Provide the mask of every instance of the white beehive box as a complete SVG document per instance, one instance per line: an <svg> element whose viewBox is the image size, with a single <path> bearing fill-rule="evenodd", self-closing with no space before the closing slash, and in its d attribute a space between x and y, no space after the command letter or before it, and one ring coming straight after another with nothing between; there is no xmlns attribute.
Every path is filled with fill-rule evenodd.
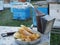
<svg viewBox="0 0 60 45"><path fill-rule="evenodd" d="M48 2L60 2L60 0L45 0Z"/></svg>
<svg viewBox="0 0 60 45"><path fill-rule="evenodd" d="M5 1L4 2L4 8L10 8L11 6L11 4L9 3L14 2L18 2L18 0L8 0L10 1L7 0Z"/></svg>
<svg viewBox="0 0 60 45"><path fill-rule="evenodd" d="M57 19L60 19L60 4L50 4L49 8L49 12L51 16Z"/></svg>
<svg viewBox="0 0 60 45"><path fill-rule="evenodd" d="M49 4L49 15L55 18L56 18L56 20L54 24L54 27L60 27L59 24L60 26L60 4L54 4L56 3L52 4Z"/></svg>
<svg viewBox="0 0 60 45"><path fill-rule="evenodd" d="M0 10L3 10L3 2L4 1L0 0Z"/></svg>
<svg viewBox="0 0 60 45"><path fill-rule="evenodd" d="M45 0L48 2L56 2L58 0Z"/></svg>

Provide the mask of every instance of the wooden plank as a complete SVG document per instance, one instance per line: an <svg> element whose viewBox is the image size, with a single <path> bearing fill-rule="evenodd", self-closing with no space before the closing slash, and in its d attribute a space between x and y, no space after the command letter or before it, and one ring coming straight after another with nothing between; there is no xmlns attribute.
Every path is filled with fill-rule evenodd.
<svg viewBox="0 0 60 45"><path fill-rule="evenodd" d="M51 33L58 34L60 34L60 32L55 32L51 31Z"/></svg>

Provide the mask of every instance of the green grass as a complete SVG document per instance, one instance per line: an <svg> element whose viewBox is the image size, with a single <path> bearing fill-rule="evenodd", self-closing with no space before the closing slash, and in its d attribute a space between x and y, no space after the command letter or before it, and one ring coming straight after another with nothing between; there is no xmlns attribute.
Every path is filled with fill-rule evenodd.
<svg viewBox="0 0 60 45"><path fill-rule="evenodd" d="M13 15L10 10L11 9L5 9L4 11L0 11L0 25L3 26L20 26L22 24L28 26L30 26L32 23L32 18L29 19L24 21L18 20L13 20Z"/></svg>
<svg viewBox="0 0 60 45"><path fill-rule="evenodd" d="M23 21L17 20L13 20L12 14L13 15L10 11L10 9L5 9L4 11L0 11L0 26L20 26L22 24L28 26L30 26L32 23L32 18L28 19L30 20ZM51 45L60 45L60 34L51 34Z"/></svg>
<svg viewBox="0 0 60 45"><path fill-rule="evenodd" d="M50 43L52 44L49 45L60 45L60 34L51 34L51 39Z"/></svg>

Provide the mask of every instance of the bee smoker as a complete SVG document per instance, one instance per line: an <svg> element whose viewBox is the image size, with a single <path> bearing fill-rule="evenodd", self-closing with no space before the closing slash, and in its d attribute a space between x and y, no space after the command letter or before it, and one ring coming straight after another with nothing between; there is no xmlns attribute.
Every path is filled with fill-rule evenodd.
<svg viewBox="0 0 60 45"><path fill-rule="evenodd" d="M50 17L52 16L41 14L43 13L38 12L38 10L36 10L37 16L36 14L37 25L37 29L40 33L44 34L50 32L51 28L52 29L55 19L56 18Z"/></svg>

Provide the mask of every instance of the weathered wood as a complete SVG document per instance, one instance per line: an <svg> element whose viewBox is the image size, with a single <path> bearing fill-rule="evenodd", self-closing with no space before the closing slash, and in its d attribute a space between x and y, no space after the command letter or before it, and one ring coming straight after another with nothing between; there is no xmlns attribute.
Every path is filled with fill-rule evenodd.
<svg viewBox="0 0 60 45"><path fill-rule="evenodd" d="M51 33L58 34L60 34L60 32L57 32L51 31Z"/></svg>

